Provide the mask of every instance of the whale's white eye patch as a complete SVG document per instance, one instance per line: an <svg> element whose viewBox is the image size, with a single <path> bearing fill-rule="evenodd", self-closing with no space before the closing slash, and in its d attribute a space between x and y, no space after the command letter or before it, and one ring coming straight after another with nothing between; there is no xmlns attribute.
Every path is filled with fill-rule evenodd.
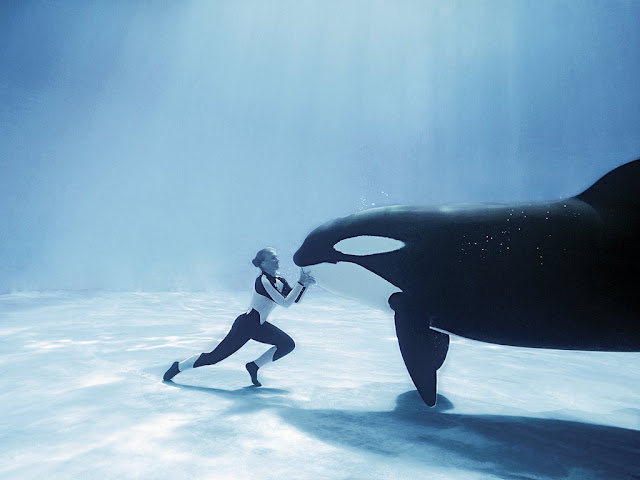
<svg viewBox="0 0 640 480"><path fill-rule="evenodd" d="M386 253L398 250L405 246L404 242L392 238L377 236L369 236L366 235L362 236L354 237L343 239L334 245L335 250L345 254L361 256Z"/></svg>

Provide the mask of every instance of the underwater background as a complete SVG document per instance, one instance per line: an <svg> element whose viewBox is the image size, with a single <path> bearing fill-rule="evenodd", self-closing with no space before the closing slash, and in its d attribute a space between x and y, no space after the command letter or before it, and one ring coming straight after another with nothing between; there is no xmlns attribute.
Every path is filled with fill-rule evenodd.
<svg viewBox="0 0 640 480"><path fill-rule="evenodd" d="M290 257L311 229L332 218L380 205L543 200L574 196L612 168L640 157L640 27L640 2L631 0L537 1L173 1L4 1L0 3L0 292L61 289L120 290L207 290L221 287L246 288L256 272L249 260L265 245L278 247L286 276L296 275Z"/></svg>
<svg viewBox="0 0 640 480"><path fill-rule="evenodd" d="M262 388L252 388L244 365L264 352L265 346L252 341L217 366L183 372L170 384L161 380L170 363L214 348L249 302L257 269L250 262L257 250L268 245L278 248L282 274L293 283L298 273L290 258L313 228L331 219L378 206L478 202L535 202L577 195L611 169L640 157L640 0L289 1L227 0L0 0L0 373L0 476L4 479L273 479L596 480L640 479L640 353L567 351L513 347L477 342L452 335L447 361L438 372L438 400L432 409L421 400L403 362L391 312L383 312L312 287L298 307L275 310L271 320L295 339L296 351L261 372Z"/></svg>

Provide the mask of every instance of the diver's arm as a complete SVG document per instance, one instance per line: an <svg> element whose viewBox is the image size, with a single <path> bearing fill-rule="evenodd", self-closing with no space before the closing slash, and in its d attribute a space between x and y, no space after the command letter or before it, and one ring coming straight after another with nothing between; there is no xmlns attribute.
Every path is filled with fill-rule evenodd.
<svg viewBox="0 0 640 480"><path fill-rule="evenodd" d="M307 290L307 286L303 285L301 290L299 294L297 296L295 300L295 303L299 303L306 292ZM298 282L298 285L300 285L300 282Z"/></svg>
<svg viewBox="0 0 640 480"><path fill-rule="evenodd" d="M304 294L307 290L310 283L310 278L308 274L306 275L301 275L301 277L297 282L303 286L301 292L297 296L295 303L299 303ZM284 277L278 277L284 285L283 292L291 292L292 288Z"/></svg>
<svg viewBox="0 0 640 480"><path fill-rule="evenodd" d="M302 290L295 300L295 304L296 303L300 302L303 296L308 289L308 287L312 285L316 282L314 278L311 273L301 268L300 271L300 278L297 283L303 286Z"/></svg>
<svg viewBox="0 0 640 480"><path fill-rule="evenodd" d="M281 294L268 280L265 275L262 275L261 281L266 291L271 298L275 303L279 305L287 308L293 304L298 298L304 287L300 282L296 283L296 284L286 297Z"/></svg>

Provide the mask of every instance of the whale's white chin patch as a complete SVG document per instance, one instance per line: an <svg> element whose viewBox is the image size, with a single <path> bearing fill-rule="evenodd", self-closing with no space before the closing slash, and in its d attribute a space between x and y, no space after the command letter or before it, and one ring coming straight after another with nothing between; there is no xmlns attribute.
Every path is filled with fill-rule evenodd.
<svg viewBox="0 0 640 480"><path fill-rule="evenodd" d="M388 303L389 297L400 289L359 265L347 262L339 262L335 264L324 263L304 268L309 270L320 287L334 294L357 300L380 310L393 312Z"/></svg>
<svg viewBox="0 0 640 480"><path fill-rule="evenodd" d="M378 236L370 236L364 235L343 239L334 245L335 250L345 254L361 256L386 253L401 249L405 246L404 242L398 240L393 238Z"/></svg>

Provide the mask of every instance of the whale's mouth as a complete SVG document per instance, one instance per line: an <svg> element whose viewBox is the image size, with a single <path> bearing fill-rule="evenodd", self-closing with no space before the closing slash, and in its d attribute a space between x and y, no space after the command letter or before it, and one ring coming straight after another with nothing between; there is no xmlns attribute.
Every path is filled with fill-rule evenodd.
<svg viewBox="0 0 640 480"><path fill-rule="evenodd" d="M350 262L339 262L335 264L322 263L304 267L316 280L318 286L325 290L340 296L356 300L380 310L388 312L392 311L388 303L388 299L392 294L400 291L400 289L381 277L361 266Z"/></svg>
<svg viewBox="0 0 640 480"><path fill-rule="evenodd" d="M294 264L300 267L304 267L308 265L305 260L302 251L302 247L301 247L294 253L293 258L293 260Z"/></svg>
<svg viewBox="0 0 640 480"><path fill-rule="evenodd" d="M344 255L332 248L332 246L319 248L314 244L306 240L300 248L293 254L293 260L296 265L300 267L307 267L323 263L336 264Z"/></svg>
<svg viewBox="0 0 640 480"><path fill-rule="evenodd" d="M318 265L324 263L334 264L337 263L337 260L328 260L317 255L311 255L307 252L301 248L294 253L293 260L296 265L303 268Z"/></svg>

